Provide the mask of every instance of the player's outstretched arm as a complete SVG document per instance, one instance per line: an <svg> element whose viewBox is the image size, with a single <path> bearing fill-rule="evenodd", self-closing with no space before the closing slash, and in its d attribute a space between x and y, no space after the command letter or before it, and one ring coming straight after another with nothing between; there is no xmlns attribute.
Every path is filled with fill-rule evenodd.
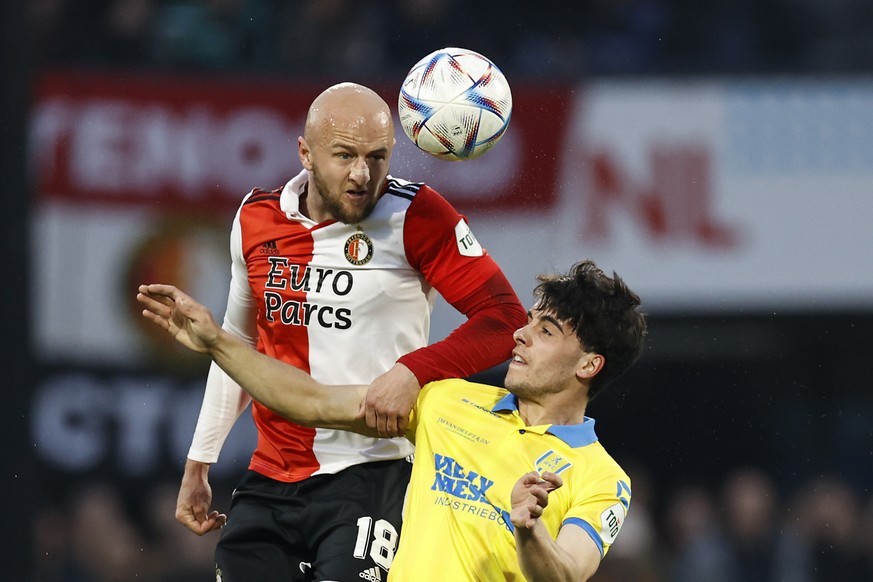
<svg viewBox="0 0 873 582"><path fill-rule="evenodd" d="M581 527L570 525L563 526L557 538L553 539L540 518L548 504L549 493L563 485L562 477L546 471L541 475L536 472L531 472L522 476L516 483L511 494L512 507L510 517L513 526L519 563L527 581L545 580L552 581L588 580L596 571L600 562L600 554L595 544Z"/></svg>
<svg viewBox="0 0 873 582"><path fill-rule="evenodd" d="M365 434L377 435L358 414L361 402L366 392L366 386L324 386L299 369L258 352L236 337L220 328L208 309L172 285L151 284L140 286L137 298L144 307L143 316L165 330L181 344L196 352L207 354L256 400L297 424L351 430Z"/></svg>

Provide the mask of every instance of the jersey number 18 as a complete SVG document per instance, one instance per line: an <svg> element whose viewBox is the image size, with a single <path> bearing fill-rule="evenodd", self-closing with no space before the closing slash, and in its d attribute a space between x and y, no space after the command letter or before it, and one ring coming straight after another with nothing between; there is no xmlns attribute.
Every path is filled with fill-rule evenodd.
<svg viewBox="0 0 873 582"><path fill-rule="evenodd" d="M383 519L376 520L374 525L372 517L364 516L357 519L358 532L354 552L354 558L365 559L367 555L369 545L369 555L376 564L386 570L390 568L393 561L399 536L394 526L389 522Z"/></svg>

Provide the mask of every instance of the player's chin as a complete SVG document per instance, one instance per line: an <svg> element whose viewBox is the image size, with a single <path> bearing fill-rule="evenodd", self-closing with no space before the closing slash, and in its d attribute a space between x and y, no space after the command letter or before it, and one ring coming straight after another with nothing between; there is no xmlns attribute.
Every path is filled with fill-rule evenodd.
<svg viewBox="0 0 873 582"><path fill-rule="evenodd" d="M504 382L504 387L512 393L517 395L519 392L524 390L525 383L523 381L520 374L510 368L507 372Z"/></svg>
<svg viewBox="0 0 873 582"><path fill-rule="evenodd" d="M517 380L525 377L528 371L528 365L525 363L519 362L511 359L507 367L507 371L506 376L508 382L511 379L515 379Z"/></svg>
<svg viewBox="0 0 873 582"><path fill-rule="evenodd" d="M345 202L342 209L343 211L342 222L349 224L359 222L369 216L373 210L375 203L372 196L365 194L355 194L347 193Z"/></svg>

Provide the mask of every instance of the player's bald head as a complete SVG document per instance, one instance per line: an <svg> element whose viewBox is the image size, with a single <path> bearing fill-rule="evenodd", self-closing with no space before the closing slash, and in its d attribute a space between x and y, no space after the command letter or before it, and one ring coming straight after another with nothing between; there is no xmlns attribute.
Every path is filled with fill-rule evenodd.
<svg viewBox="0 0 873 582"><path fill-rule="evenodd" d="M307 115L304 130L304 137L308 140L320 139L332 134L337 128L341 127L353 132L362 131L367 128L381 127L393 138L393 120L389 106L375 91L357 83L344 82L330 87L324 91L312 102Z"/></svg>

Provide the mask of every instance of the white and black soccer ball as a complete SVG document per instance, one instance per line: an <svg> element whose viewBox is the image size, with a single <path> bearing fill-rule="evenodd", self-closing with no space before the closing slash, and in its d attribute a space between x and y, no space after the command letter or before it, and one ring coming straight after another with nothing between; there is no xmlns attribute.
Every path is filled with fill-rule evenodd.
<svg viewBox="0 0 873 582"><path fill-rule="evenodd" d="M412 67L404 81L399 95L398 110L400 122L405 133L418 148L438 158L453 161L475 159L493 147L505 132L509 124L512 110L512 98L509 85L503 73L486 57L476 52L460 48L444 48L427 55Z"/></svg>

